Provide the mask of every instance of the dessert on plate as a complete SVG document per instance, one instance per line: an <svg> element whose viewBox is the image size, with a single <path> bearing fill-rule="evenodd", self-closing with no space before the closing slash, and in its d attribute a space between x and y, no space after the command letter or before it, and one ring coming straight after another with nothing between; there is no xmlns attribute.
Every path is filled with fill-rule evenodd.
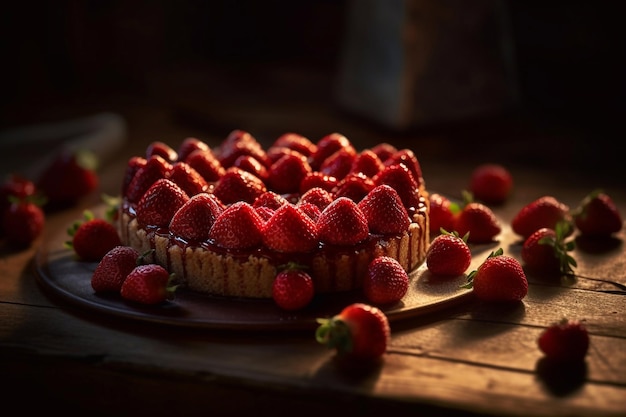
<svg viewBox="0 0 626 417"><path fill-rule="evenodd" d="M302 265L311 276L317 293L329 293L360 289L369 262L377 256L389 256L399 261L407 272L411 272L424 262L429 242L429 210L428 195L418 159L410 149L397 149L386 142L358 152L346 137L338 133L328 134L316 142L296 133L284 133L265 149L248 131L234 130L218 146L212 147L197 138L186 138L176 150L163 142L152 142L143 154L129 159L123 182L118 227L123 243L145 253L172 273L179 285L191 291L220 296L256 298L271 298L273 280L282 266L292 262Z"/></svg>

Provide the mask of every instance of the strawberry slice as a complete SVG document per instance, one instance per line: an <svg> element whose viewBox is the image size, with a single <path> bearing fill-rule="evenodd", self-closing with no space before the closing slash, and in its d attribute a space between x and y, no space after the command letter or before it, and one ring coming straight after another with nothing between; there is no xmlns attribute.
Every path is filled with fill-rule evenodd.
<svg viewBox="0 0 626 417"><path fill-rule="evenodd" d="M168 179L161 178L154 183L143 196L136 206L136 218L139 224L144 227L147 226L168 227L175 213L189 200L189 196L175 183Z"/></svg>
<svg viewBox="0 0 626 417"><path fill-rule="evenodd" d="M262 240L262 235L261 231L264 222L257 211L248 202L237 202L227 207L216 219L209 232L209 239L219 246L230 249L242 249L255 247L261 244Z"/></svg>
<svg viewBox="0 0 626 417"><path fill-rule="evenodd" d="M263 228L263 243L268 247L276 251L292 253L295 252L309 252L318 246L319 243L316 223L308 216L292 204L285 204L276 210L272 216L268 219Z"/></svg>
<svg viewBox="0 0 626 417"><path fill-rule="evenodd" d="M209 238L209 232L215 221L225 208L214 194L206 193L201 193L193 196L174 214L170 223L169 228L170 232L176 236L190 242L203 242Z"/></svg>
<svg viewBox="0 0 626 417"><path fill-rule="evenodd" d="M369 228L364 214L353 200L346 197L339 197L326 207L318 219L317 224L320 240L325 243L335 245L354 245L366 239L369 234Z"/></svg>

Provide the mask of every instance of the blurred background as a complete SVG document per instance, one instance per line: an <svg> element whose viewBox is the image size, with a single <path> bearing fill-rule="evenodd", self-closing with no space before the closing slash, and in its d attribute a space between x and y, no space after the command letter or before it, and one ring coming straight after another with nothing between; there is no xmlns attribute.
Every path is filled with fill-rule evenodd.
<svg viewBox="0 0 626 417"><path fill-rule="evenodd" d="M216 145L233 129L248 130L267 146L284 131L300 132L314 141L331 132L340 131L362 149L380 141L410 145L427 165L439 160L469 164L508 156L507 162L582 172L591 168L622 184L621 157L613 148L624 139L623 117L626 103L624 31L618 1L590 1L422 0L321 0L277 1L228 0L134 1L61 0L37 2L8 2L0 15L2 62L0 127L6 134L0 137L0 152L5 156L35 152L26 141L9 139L15 128L83 118L106 112L122 117L126 154L142 153L147 143L157 139L174 145L191 135ZM3 163L3 173L15 166ZM50 148L37 146L39 152L49 152Z"/></svg>

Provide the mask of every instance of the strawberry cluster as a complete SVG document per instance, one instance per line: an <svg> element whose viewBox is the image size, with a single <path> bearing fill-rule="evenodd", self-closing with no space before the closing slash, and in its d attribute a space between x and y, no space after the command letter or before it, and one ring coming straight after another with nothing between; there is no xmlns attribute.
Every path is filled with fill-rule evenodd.
<svg viewBox="0 0 626 417"><path fill-rule="evenodd" d="M406 230L414 214L427 204L419 195L424 183L419 163L413 152L407 149L398 150L387 144L358 153L345 136L336 133L330 134L315 143L300 135L289 133L282 135L265 151L256 139L247 132L236 130L218 147L212 149L198 138L186 138L177 151L162 142L154 142L147 148L145 157L133 157L129 161L121 190L126 201L135 207L136 217L141 227L166 227L179 238L191 242L209 241L226 249L245 249L262 245L276 251L292 253L312 251L320 245L353 245L366 240L370 234L398 234Z"/></svg>

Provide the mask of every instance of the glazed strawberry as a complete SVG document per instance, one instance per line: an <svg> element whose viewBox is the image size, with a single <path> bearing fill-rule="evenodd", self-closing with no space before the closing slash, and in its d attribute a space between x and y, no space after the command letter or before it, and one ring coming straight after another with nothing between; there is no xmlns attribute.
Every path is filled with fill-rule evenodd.
<svg viewBox="0 0 626 417"><path fill-rule="evenodd" d="M384 162L399 150L396 147L386 142L382 142L377 144L373 147L370 150L377 155L380 160Z"/></svg>
<svg viewBox="0 0 626 417"><path fill-rule="evenodd" d="M122 187L122 195L127 195L128 188L138 170L146 165L147 160L143 157L138 156L134 156L129 159L124 175Z"/></svg>
<svg viewBox="0 0 626 417"><path fill-rule="evenodd" d="M426 253L426 264L428 269L432 274L442 276L458 276L464 274L470 265L472 257L471 252L467 244L467 235L462 237L456 232L448 232L443 229L440 234L433 239Z"/></svg>
<svg viewBox="0 0 626 417"><path fill-rule="evenodd" d="M621 230L623 225L621 214L611 197L607 194L600 190L597 190L584 197L580 204L572 214L576 226L581 234L585 236L594 236L598 237L609 236Z"/></svg>
<svg viewBox="0 0 626 417"><path fill-rule="evenodd" d="M320 139L316 144L317 148L315 153L309 158L311 167L318 172L324 161L337 151L344 149L349 151L354 155L356 155L356 151L351 143L344 135L335 132L327 135Z"/></svg>
<svg viewBox="0 0 626 417"><path fill-rule="evenodd" d="M518 260L508 255L504 255L501 248L496 251L492 252L486 260L475 270L468 275L468 282L464 288L473 288L473 292L476 297L481 300L491 302L515 302L520 301L527 295L528 289L528 282L524 271Z"/></svg>
<svg viewBox="0 0 626 417"><path fill-rule="evenodd" d="M385 256L380 256L373 259L368 266L367 270L363 283L363 291L368 302L378 305L390 305L400 301L406 295L409 285L409 278L408 274L397 260L393 258Z"/></svg>
<svg viewBox="0 0 626 417"><path fill-rule="evenodd" d="M373 178L376 185L380 185L385 184L390 186L396 190L402 201L407 211L411 212L420 206L419 195L419 188L418 184L408 168L403 164L394 164L387 167Z"/></svg>
<svg viewBox="0 0 626 417"><path fill-rule="evenodd" d="M160 227L167 227L176 212L189 200L189 196L176 184L168 179L163 178L156 181L147 191L138 203L136 209L136 218L139 224L143 227L147 226Z"/></svg>
<svg viewBox="0 0 626 417"><path fill-rule="evenodd" d="M129 202L133 203L137 203L148 189L159 179L167 177L172 168L172 165L160 156L154 155L147 160L144 166L137 170L126 191L126 196Z"/></svg>
<svg viewBox="0 0 626 417"><path fill-rule="evenodd" d="M297 157L307 159L308 162L307 156L300 152L286 146L273 146L267 149L267 157L270 162L270 166L281 158L286 155L292 155Z"/></svg>
<svg viewBox="0 0 626 417"><path fill-rule="evenodd" d="M174 162L178 159L178 155L176 151L171 147L167 144L161 141L153 141L147 146L146 151L146 159L150 159L149 158L154 155L158 155L170 163Z"/></svg>
<svg viewBox="0 0 626 417"><path fill-rule="evenodd" d="M282 196L272 191L266 191L254 200L253 204L252 204L254 208L260 207L262 206L270 208L274 211L283 205L289 202Z"/></svg>
<svg viewBox="0 0 626 417"><path fill-rule="evenodd" d="M318 246L318 235L316 223L311 220L308 216L292 204L285 204L275 211L271 218L267 220L262 230L263 238L263 244L271 249L282 252L292 253L297 252L309 252Z"/></svg>
<svg viewBox="0 0 626 417"><path fill-rule="evenodd" d="M75 221L68 229L67 232L71 239L65 243L66 247L73 250L80 260L91 262L99 261L103 258L105 254L113 248L122 244L116 228L112 223L102 218L96 218L91 211L87 210L83 212L83 219Z"/></svg>
<svg viewBox="0 0 626 417"><path fill-rule="evenodd" d="M332 176L340 180L344 178L350 171L353 163L356 157L356 154L354 148L351 147L347 148L343 148L338 150L325 159L318 170L324 174Z"/></svg>
<svg viewBox="0 0 626 417"><path fill-rule="evenodd" d="M316 341L330 349L335 349L338 356L347 359L359 361L376 361L381 359L387 350L391 333L388 319L382 310L374 306L362 303L354 303L345 307L341 312L330 318L317 318L319 326L316 331Z"/></svg>
<svg viewBox="0 0 626 417"><path fill-rule="evenodd" d="M283 146L294 150L298 152L307 157L313 155L317 150L317 146L313 143L307 138L299 134L295 133L288 132L280 136L276 140L272 145L272 147L279 147Z"/></svg>
<svg viewBox="0 0 626 417"><path fill-rule="evenodd" d="M137 265L127 276L122 285L120 292L123 299L147 305L156 305L173 298L176 287L171 285L172 278L166 269L159 265L155 264Z"/></svg>
<svg viewBox="0 0 626 417"><path fill-rule="evenodd" d="M242 155L237 158L233 164L233 166L240 168L251 173L256 176L264 182L268 180L269 176L269 172L267 168L260 162L253 157L249 155Z"/></svg>
<svg viewBox="0 0 626 417"><path fill-rule="evenodd" d="M552 196L547 195L539 198L527 204L516 214L511 223L512 230L525 239L540 228L545 227L554 229L559 221L573 221L569 212L569 207Z"/></svg>
<svg viewBox="0 0 626 417"><path fill-rule="evenodd" d="M339 181L333 192L336 198L341 197L347 197L358 203L372 190L377 186L373 180L362 173L351 173Z"/></svg>
<svg viewBox="0 0 626 417"><path fill-rule="evenodd" d="M299 190L301 181L305 178L306 175L312 171L306 157L294 153L290 153L283 156L270 166L269 171L269 177L268 182L273 190L280 194L297 192Z"/></svg>
<svg viewBox="0 0 626 417"><path fill-rule="evenodd" d="M18 247L25 247L31 245L43 232L45 224L45 215L41 207L41 203L34 197L19 198L11 196L9 205L2 214L2 228L8 244Z"/></svg>
<svg viewBox="0 0 626 417"><path fill-rule="evenodd" d="M197 171L185 162L177 162L173 164L167 178L168 178L175 183L190 197L205 191L208 189L208 183Z"/></svg>
<svg viewBox="0 0 626 417"><path fill-rule="evenodd" d="M303 194L310 189L315 188L321 188L329 192L331 192L337 186L338 181L335 177L324 174L318 171L314 171L307 174L302 180L299 187L299 192Z"/></svg>
<svg viewBox="0 0 626 417"><path fill-rule="evenodd" d="M552 324L541 332L537 340L539 348L549 360L560 363L570 363L583 361L588 351L590 340L588 331L584 325L578 320L569 320L565 318L559 322Z"/></svg>
<svg viewBox="0 0 626 417"><path fill-rule="evenodd" d="M306 191L301 197L299 203L300 204L310 203L315 205L322 211L334 200L330 192L318 187L314 187Z"/></svg>
<svg viewBox="0 0 626 417"><path fill-rule="evenodd" d="M292 263L280 268L272 287L272 297L277 306L284 310L291 311L299 310L309 305L313 298L315 293L313 280L309 274L300 268L295 263Z"/></svg>
<svg viewBox="0 0 626 417"><path fill-rule="evenodd" d="M401 164L407 167L411 173L414 179L418 185L423 185L422 170L419 162L413 151L409 149L400 149L393 154L383 162L386 167L393 165Z"/></svg>
<svg viewBox="0 0 626 417"><path fill-rule="evenodd" d="M372 150L366 149L357 154L355 158L350 169L350 173L361 173L371 178L383 170L385 166L379 157Z"/></svg>
<svg viewBox="0 0 626 417"><path fill-rule="evenodd" d="M236 202L226 208L215 220L209 232L208 238L221 247L232 249L241 249L255 247L260 245L262 241L262 236L263 220L258 213L249 203L243 202Z"/></svg>
<svg viewBox="0 0 626 417"><path fill-rule="evenodd" d="M197 138L193 137L188 137L183 140L178 149L177 153L178 157L178 161L183 161L185 162L189 155L195 151L210 151L210 147L204 142Z"/></svg>
<svg viewBox="0 0 626 417"><path fill-rule="evenodd" d="M575 240L565 240L570 233L568 229L572 226L566 222L559 222L555 229L545 228L541 228L536 231L524 241L521 251L521 258L527 268L534 272L542 274L554 274L559 273L567 275L573 273L573 267L578 266L575 260L568 252L575 248Z"/></svg>
<svg viewBox="0 0 626 417"><path fill-rule="evenodd" d="M501 232L501 227L499 222L492 210L487 206L481 203L475 202L468 202L457 215L455 221L454 229L461 236L468 235L467 240L468 243L488 243L494 241L495 237Z"/></svg>
<svg viewBox="0 0 626 417"><path fill-rule="evenodd" d="M231 140L227 139L222 145L217 156L220 163L223 167L227 168L231 167L237 158L242 155L250 155L267 167L270 165L269 160L265 151L257 140L253 136L246 132L245 132L240 135L228 136L235 138Z"/></svg>
<svg viewBox="0 0 626 417"><path fill-rule="evenodd" d="M320 216L322 211L319 207L312 203L305 202L303 203L299 202L297 205L298 209L308 216L310 218L316 223Z"/></svg>
<svg viewBox="0 0 626 417"><path fill-rule="evenodd" d="M449 231L453 231L455 228L456 215L460 212L461 208L457 203L442 195L437 193L431 193L429 196L430 207L429 216L429 227L431 236L435 236L439 234L442 229Z"/></svg>
<svg viewBox="0 0 626 417"><path fill-rule="evenodd" d="M195 150L185 160L186 163L193 168L209 183L217 181L224 175L226 171L217 158L211 150Z"/></svg>
<svg viewBox="0 0 626 417"><path fill-rule="evenodd" d="M511 193L513 186L513 179L511 174L507 168L502 165L493 163L488 163L477 166L472 173L469 186L470 191L476 199L485 203L495 205L504 203Z"/></svg>
<svg viewBox="0 0 626 417"><path fill-rule="evenodd" d="M256 207L253 207L265 223L275 212L275 210L270 208L266 206L260 206Z"/></svg>
<svg viewBox="0 0 626 417"><path fill-rule="evenodd" d="M113 248L106 253L99 262L91 277L91 285L95 292L100 293L109 292L120 293L124 281L133 269L141 263L141 257L138 251L131 247L119 245Z"/></svg>
<svg viewBox="0 0 626 417"><path fill-rule="evenodd" d="M227 169L225 173L218 181L215 185L213 192L224 204L231 204L240 201L244 201L253 204L256 199L262 194L267 191L265 184L259 178L248 172L236 167L232 167Z"/></svg>
<svg viewBox="0 0 626 417"><path fill-rule="evenodd" d="M345 197L339 197L326 207L318 219L317 223L319 238L324 243L335 245L354 245L366 239L369 234L369 230L365 216L354 201Z"/></svg>
<svg viewBox="0 0 626 417"><path fill-rule="evenodd" d="M96 156L92 152L84 150L78 151L73 151L65 150L56 155L50 164L45 167L40 174L36 182L36 187L46 198L45 209L55 209L75 204L79 200L97 189L99 185L99 178L96 172L98 161Z"/></svg>
<svg viewBox="0 0 626 417"><path fill-rule="evenodd" d="M374 187L358 204L358 206L364 214L370 232L376 234L391 234L402 233L409 227L410 221L409 215L402 202L397 192L390 186L384 184Z"/></svg>
<svg viewBox="0 0 626 417"><path fill-rule="evenodd" d="M214 194L204 193L199 193L192 197L175 212L169 225L170 232L188 242L203 242L209 238L209 232L215 221L225 208Z"/></svg>

